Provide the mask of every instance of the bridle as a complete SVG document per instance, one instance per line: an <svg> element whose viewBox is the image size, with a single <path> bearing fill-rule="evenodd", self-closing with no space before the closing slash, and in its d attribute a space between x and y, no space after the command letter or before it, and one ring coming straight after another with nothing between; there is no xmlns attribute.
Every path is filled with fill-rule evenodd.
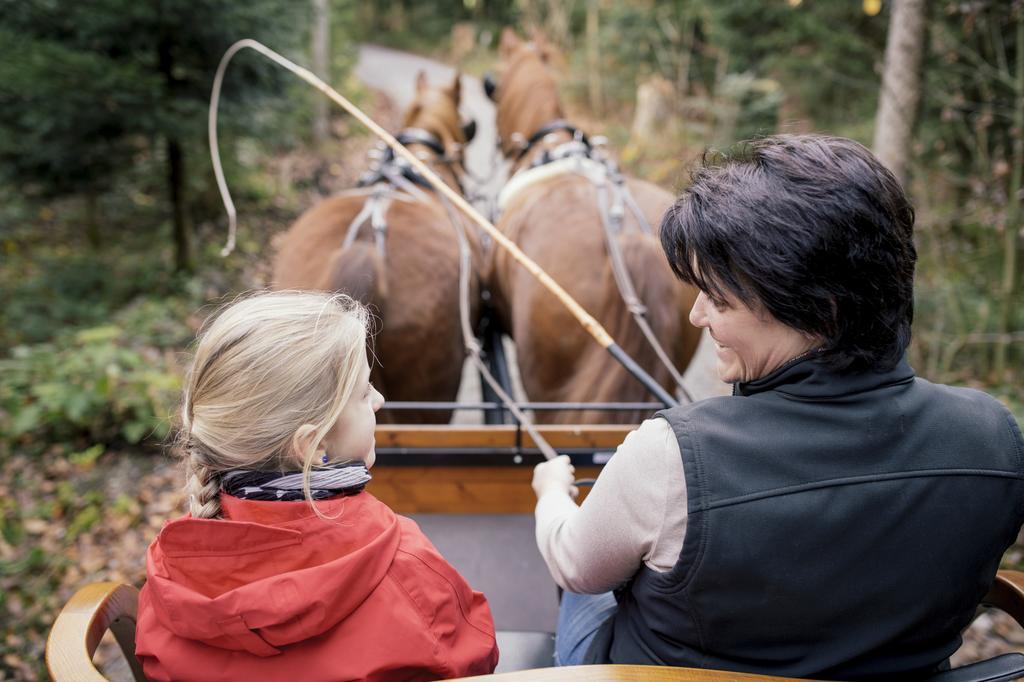
<svg viewBox="0 0 1024 682"><path fill-rule="evenodd" d="M369 154L371 160L369 170L360 177L357 186L366 187L385 181L392 182L395 177L399 176L419 187L433 191L432 184L405 159L396 155L393 149L381 142L377 144ZM454 179L460 193L464 193L461 175L464 174L463 156L461 152L463 144L455 155L449 154L440 138L429 131L419 127L407 127L398 133L396 140L404 146L420 145L425 147L437 156L431 162L444 165L452 169ZM475 121L467 125L475 134ZM472 135L467 134L466 144L472 139ZM455 167L461 169L463 173L456 172Z"/></svg>
<svg viewBox="0 0 1024 682"><path fill-rule="evenodd" d="M523 143L514 161L518 164L531 150L536 145L549 135L559 132L568 132L574 142L581 143L588 151L592 148L589 139L584 132L564 119L556 119L543 125L529 136ZM539 163L535 160L530 166L542 165L548 161Z"/></svg>

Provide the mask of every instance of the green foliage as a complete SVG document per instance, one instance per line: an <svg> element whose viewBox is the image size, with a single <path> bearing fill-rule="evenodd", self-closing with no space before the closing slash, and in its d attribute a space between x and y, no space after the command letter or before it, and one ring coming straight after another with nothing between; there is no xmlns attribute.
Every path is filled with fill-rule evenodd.
<svg viewBox="0 0 1024 682"><path fill-rule="evenodd" d="M1024 314L1020 294L1024 245L1020 238L1020 157L1013 156L1023 134L1014 116L1024 117L1024 101L1016 83L1021 55L1020 32L1024 18L1024 5L990 0L968 3L943 2L930 18L931 50L925 69L921 118L915 141L914 189L918 205L919 245L918 309L914 357L931 378L969 382L986 381L1012 405L1020 405L1019 381L1024 360L1024 346L1018 339L1024 328ZM996 360L999 335L1017 332L1018 340L1008 346L1004 370ZM1006 289L1009 274L1017 281ZM1016 264L1008 257L1017 251Z"/></svg>
<svg viewBox="0 0 1024 682"><path fill-rule="evenodd" d="M119 168L126 166L146 142L137 136L145 131L139 112L154 109L159 89L158 78L138 64L126 63L112 55L76 49L52 38L33 38L16 19L0 28L0 89L0 168L9 183L31 181L30 190L45 195L59 195L73 191L98 192L107 189ZM24 13L27 8L18 2L16 15Z"/></svg>
<svg viewBox="0 0 1024 682"><path fill-rule="evenodd" d="M715 144L724 147L736 141L774 133L778 125L779 110L785 95L778 82L764 78L754 78L748 73L727 75L719 85L717 94L719 106L718 118L720 131ZM725 139L721 133L728 131L729 138Z"/></svg>
<svg viewBox="0 0 1024 682"><path fill-rule="evenodd" d="M3 3L5 24L0 32L0 166L7 181L32 187L47 197L72 193L96 193L110 188L120 171L157 139L201 136L210 86L218 57L231 42L243 35L260 37L289 36L286 47L295 41L288 30L296 25L295 3L265 1L252 3L189 2L133 3L116 0L94 0L83 3L55 3L41 0ZM250 86L242 92L264 94L280 87L279 76L253 65L241 68Z"/></svg>
<svg viewBox="0 0 1024 682"><path fill-rule="evenodd" d="M1014 138L1022 133L1013 129L1014 104L1019 100L1014 85L1017 51L1024 47L1016 45L1014 10L1011 3L991 1L970 3L947 3L943 12L936 12L931 23L933 57L932 68L926 69L922 117L919 139L922 160L929 171L937 171L945 189L951 190L960 210L977 208L991 218L999 218L990 211L1005 206L1012 162L1010 155Z"/></svg>
<svg viewBox="0 0 1024 682"><path fill-rule="evenodd" d="M602 4L600 16L602 54L607 92L616 100L631 100L636 80L655 73L697 95L719 96L728 76L740 75L754 82L779 81L791 103L791 108L826 129L849 125L874 114L878 88L878 70L884 50L888 13L867 17L859 2L807 1L794 8L784 1L751 3L744 0L645 0ZM759 125L738 124L741 132L772 132L774 120L766 131ZM753 108L762 106L764 101L754 101Z"/></svg>
<svg viewBox="0 0 1024 682"><path fill-rule="evenodd" d="M699 71L697 64L692 60L686 74L683 73L684 54L686 50L700 49L698 43L703 24L700 16L706 13L704 0L692 3L651 1L632 3L614 3L600 12L600 41L602 50L606 55L608 90L612 97L622 99L633 98L634 80L653 74L659 75L674 83L679 83L686 77Z"/></svg>
<svg viewBox="0 0 1024 682"><path fill-rule="evenodd" d="M211 0L163 0L158 3L132 3L121 0L89 0L77 3L58 3L51 0L0 0L4 21L0 31L0 183L8 183L27 196L41 199L82 194L90 199L85 221L92 245L101 243L99 198L113 191L136 166L148 169L164 186L158 194L173 204L175 258L178 269L190 269L191 194L198 191L188 185L193 160L205 156L206 116L214 72L224 51L241 37L255 38L299 59L295 47L306 46L309 4L275 0L228 3ZM250 53L238 57L224 86L222 134L230 141L232 128L251 136L277 128L288 100L282 97L298 87L294 79L274 65ZM194 178L202 178L200 187L211 184L211 174L200 164Z"/></svg>
<svg viewBox="0 0 1024 682"><path fill-rule="evenodd" d="M11 270L0 277L0 290L4 291L6 303L0 313L0 349L17 344L42 342L69 327L102 324L116 310L141 294L155 295L172 293L175 281L149 259L129 256L120 250L101 255L78 251L65 245L59 245L31 260L13 264Z"/></svg>
<svg viewBox="0 0 1024 682"><path fill-rule="evenodd" d="M46 0L6 1L2 4L5 21L0 33L0 165L8 181L30 185L47 195L108 190L122 168L161 138L192 139L198 143L202 136L211 82L220 56L231 43L243 36L262 39L286 51L295 47L305 5L278 0L235 3L165 0L159 4L101 0L60 4ZM231 112L226 121L260 120L254 113L268 97L280 93L284 76L256 59L241 59L226 88L225 105Z"/></svg>
<svg viewBox="0 0 1024 682"><path fill-rule="evenodd" d="M723 0L708 4L707 19L709 42L729 56L729 72L750 72L761 77L771 77L781 82L788 93L798 97L800 111L811 117L823 129L832 129L874 115L878 95L880 66L884 52L889 13L884 12L872 17L864 13L862 3L853 1L833 2L809 0L794 8L784 1L753 3L742 0Z"/></svg>
<svg viewBox="0 0 1024 682"><path fill-rule="evenodd" d="M121 327L111 325L86 329L61 338L58 342L14 347L10 357L0 361L0 439L67 441L83 436L93 443L129 442L138 443L145 438L160 439L166 436L170 427L169 418L180 391L180 381L170 360L147 349L141 349L129 344Z"/></svg>
<svg viewBox="0 0 1024 682"><path fill-rule="evenodd" d="M915 324L910 356L913 365L923 376L940 381L971 384L981 387L989 379L990 341L986 335L992 332L997 313L996 300L992 294L999 289L1002 255L999 249L999 236L989 222L962 222L953 229L947 224L949 207L941 205L924 215L917 233L919 260L915 291ZM1020 390L1012 383L993 382L987 389L1000 396L1019 417L1024 419ZM1024 346L1017 344L1011 347L1011 367L1024 367ZM1013 329L1024 329L1024 306L1016 306L1011 324Z"/></svg>
<svg viewBox="0 0 1024 682"><path fill-rule="evenodd" d="M372 35L372 42L427 54L439 54L445 52L453 24L470 21L481 35L490 35L493 41L504 26L518 26L524 18L523 7L530 4L521 0L514 2L502 0L464 0L458 3L447 0L396 0L388 3L358 2L351 14L350 32L354 35ZM332 12L349 11L351 0L336 1L332 3Z"/></svg>

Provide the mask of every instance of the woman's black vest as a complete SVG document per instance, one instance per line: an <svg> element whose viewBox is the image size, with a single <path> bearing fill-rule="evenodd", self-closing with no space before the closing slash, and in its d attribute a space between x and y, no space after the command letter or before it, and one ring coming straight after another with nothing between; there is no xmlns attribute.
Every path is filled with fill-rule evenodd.
<svg viewBox="0 0 1024 682"><path fill-rule="evenodd" d="M917 378L904 362L888 373L836 374L810 358L792 363L758 381L737 385L736 394L663 411L680 443L688 494L688 524L681 554L674 568L662 574L644 567L617 594L619 609L590 649L591 660L617 663L664 664L794 676L858 679L890 676L905 679L937 670L960 645L960 635L992 581L1004 550L1014 541L1024 519L1024 442L1011 414L995 400L978 391L937 385Z"/></svg>

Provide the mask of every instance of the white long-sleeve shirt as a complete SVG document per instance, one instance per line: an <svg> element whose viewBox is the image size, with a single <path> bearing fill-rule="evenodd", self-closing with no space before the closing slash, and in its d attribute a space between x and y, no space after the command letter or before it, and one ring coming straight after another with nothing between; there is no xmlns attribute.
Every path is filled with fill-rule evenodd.
<svg viewBox="0 0 1024 682"><path fill-rule="evenodd" d="M538 500L535 512L537 544L555 582L563 588L576 593L595 594L613 589L632 577L643 564L655 571L667 571L675 565L681 551L687 523L687 495L679 444L667 421L657 418L645 421L625 439L605 466L591 492L579 507L566 492L549 491Z"/></svg>

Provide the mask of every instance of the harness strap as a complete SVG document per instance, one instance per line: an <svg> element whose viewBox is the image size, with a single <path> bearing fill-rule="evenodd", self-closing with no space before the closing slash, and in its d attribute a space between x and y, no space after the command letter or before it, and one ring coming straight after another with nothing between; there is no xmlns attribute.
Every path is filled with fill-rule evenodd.
<svg viewBox="0 0 1024 682"><path fill-rule="evenodd" d="M384 192L379 189L375 189L373 193L364 203L362 208L349 225L344 239L342 245L343 250L348 248L354 241L358 233L358 230L374 210L374 205L379 202L382 197Z"/></svg>
<svg viewBox="0 0 1024 682"><path fill-rule="evenodd" d="M373 230L376 247L382 260L386 257L386 235L387 229L386 214L393 200L410 201L393 190L397 188L412 196L412 200L425 201L429 199L428 195L407 180L400 174L396 174L392 177L381 178L389 183L376 185L360 211L350 223L342 244L343 249L349 247L355 240L361 227L369 220Z"/></svg>
<svg viewBox="0 0 1024 682"><path fill-rule="evenodd" d="M598 206L610 262L612 266L613 275L621 296L632 315L646 315L647 308L637 294L631 277L626 266L621 252L615 240L622 230L624 214L622 210L621 192L615 186L609 191L609 185L605 180L593 181L597 190L598 198ZM612 208L608 206L608 194L612 195Z"/></svg>
<svg viewBox="0 0 1024 682"><path fill-rule="evenodd" d="M590 144L589 140L585 134L579 129L564 119L555 119L542 126L523 142L515 161L521 160L530 150L535 145L542 140L548 135L552 133L564 131L568 132L575 138L577 138L589 148Z"/></svg>
<svg viewBox="0 0 1024 682"><path fill-rule="evenodd" d="M552 169L554 173L572 172L585 178L595 186L609 261L620 296L643 335L663 366L668 370L681 394L691 403L693 398L683 384L683 378L655 334L646 317L648 309L638 294L616 239L622 229L627 208L635 218L642 232L653 235L653 229L626 185L625 178L610 158L594 158L589 140L580 130L563 119L556 119L538 129L524 144L517 160L521 159L530 148L552 132L569 131L575 139L539 156L530 167L514 175L499 196L498 207L501 211L519 190L549 176L542 169Z"/></svg>
<svg viewBox="0 0 1024 682"><path fill-rule="evenodd" d="M444 157L446 154L446 150L438 137L424 129L411 127L403 129L396 138L399 143L407 146L411 144L421 144L427 147L440 156Z"/></svg>
<svg viewBox="0 0 1024 682"><path fill-rule="evenodd" d="M596 159L579 142L571 141L556 148L538 159L538 163L513 175L499 196L498 207L502 211L517 193L527 187L562 173L573 173L588 180L596 189L606 248L614 279L624 304L661 364L665 366L682 395L692 403L692 396L684 386L682 376L658 339L646 318L648 309L638 294L616 238L622 232L627 209L635 218L642 232L653 236L654 231L627 186L625 178L611 159L604 158Z"/></svg>
<svg viewBox="0 0 1024 682"><path fill-rule="evenodd" d="M391 180L396 170L410 182L429 190L433 189L429 181L419 173L404 159L395 155L394 151L389 147L385 147L383 154L377 165L359 179L358 186L362 187L372 185L383 180ZM443 143L436 135L422 128L409 127L404 129L398 133L396 140L403 145L419 144L425 146L431 151L438 155L437 161L446 164L458 163L461 168L461 159L449 157ZM460 180L456 177L456 182L462 189Z"/></svg>
<svg viewBox="0 0 1024 682"><path fill-rule="evenodd" d="M623 206L626 201L624 197L630 194L621 175L612 176L612 182L591 180L595 185L598 192L598 205L606 243L606 248L616 284L622 298L635 322L663 366L668 370L680 392L689 402L693 403L693 397L683 385L683 378L653 331L646 317L647 308L636 292L634 284L619 247L616 238L622 229L624 214ZM612 205L609 209L607 193L612 193Z"/></svg>

